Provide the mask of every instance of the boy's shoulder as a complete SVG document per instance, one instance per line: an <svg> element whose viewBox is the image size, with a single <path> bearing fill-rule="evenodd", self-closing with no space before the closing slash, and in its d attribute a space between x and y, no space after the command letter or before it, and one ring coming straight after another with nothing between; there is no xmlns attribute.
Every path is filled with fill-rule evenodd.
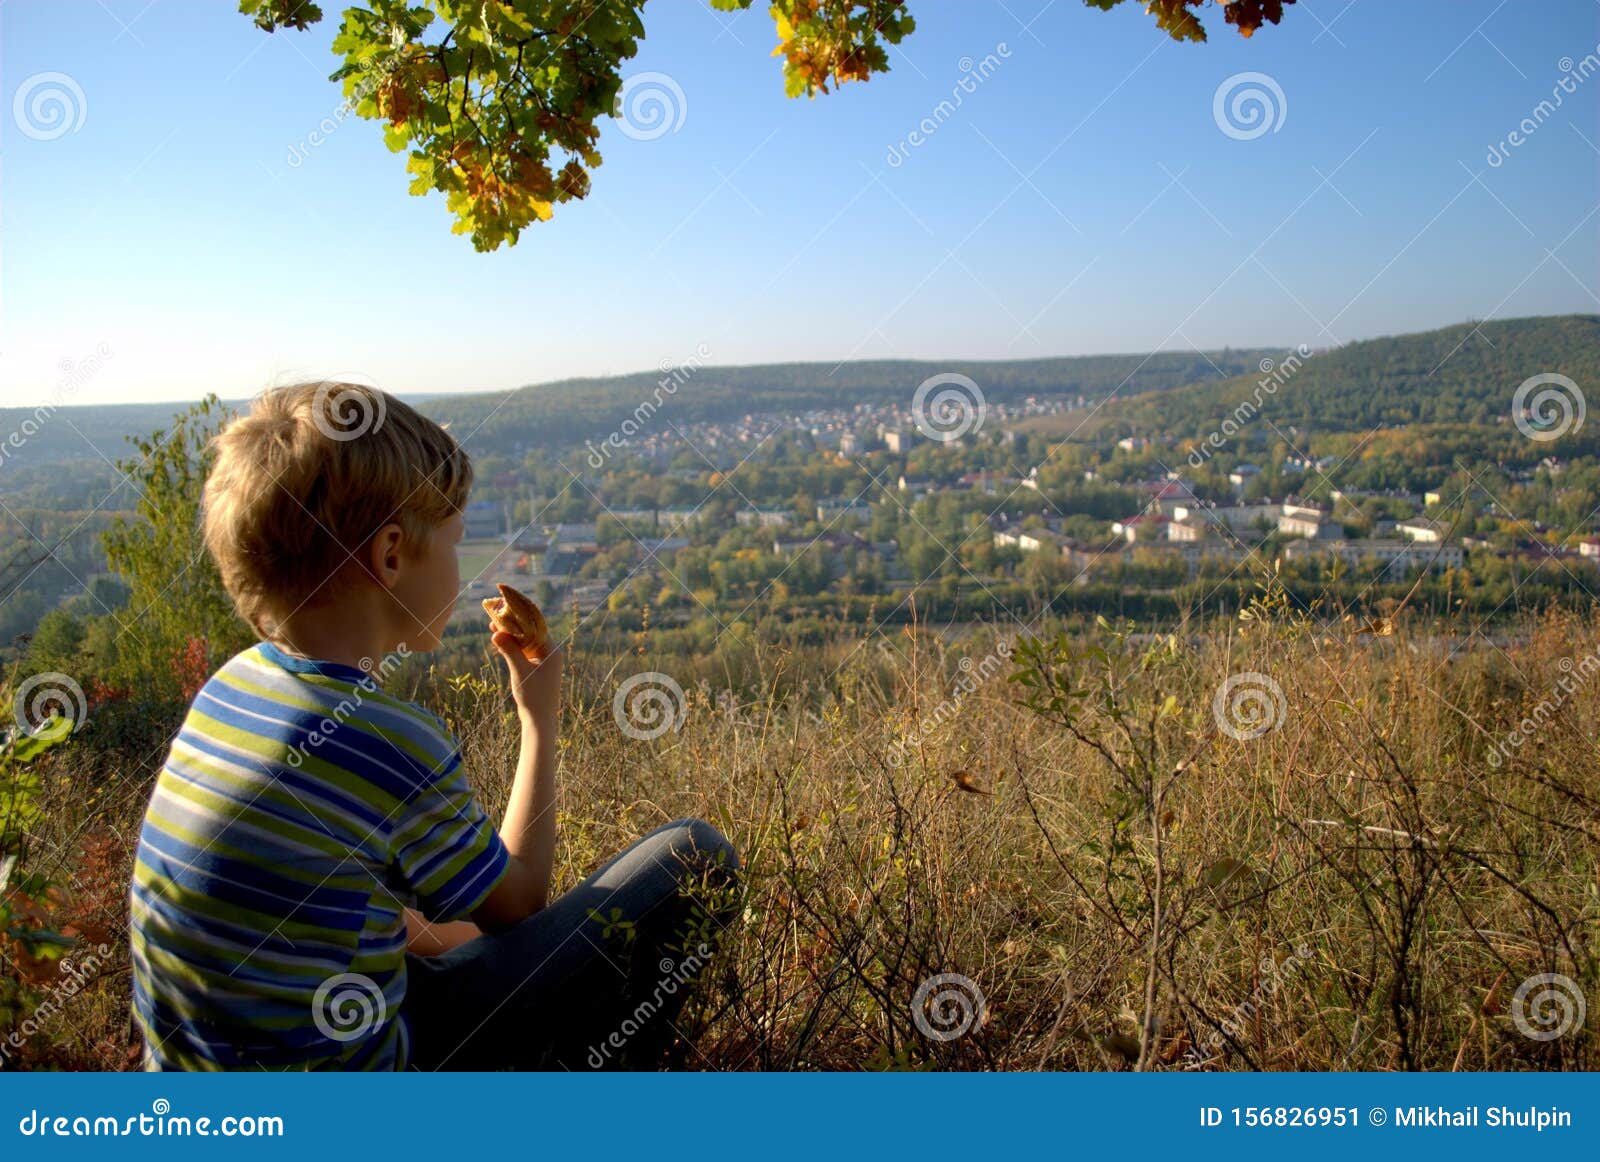
<svg viewBox="0 0 1600 1162"><path fill-rule="evenodd" d="M353 748L385 754L398 753L442 777L460 761L457 743L444 719L421 705L388 693L380 683L388 667L368 669L289 654L270 642L261 641L233 656L215 673L196 697L196 709L226 709L247 715L266 713L302 732L305 747L316 748L337 739L341 750Z"/></svg>

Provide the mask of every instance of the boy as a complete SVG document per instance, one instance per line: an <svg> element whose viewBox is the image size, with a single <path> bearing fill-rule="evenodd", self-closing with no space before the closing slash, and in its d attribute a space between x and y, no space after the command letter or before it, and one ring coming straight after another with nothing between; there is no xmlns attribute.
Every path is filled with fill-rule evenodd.
<svg viewBox="0 0 1600 1162"><path fill-rule="evenodd" d="M439 717L384 692L377 681L410 652L437 648L459 593L456 545L473 473L467 454L447 432L396 398L358 384L310 383L268 391L220 434L204 498L204 539L236 608L263 640L226 662L197 694L160 773L141 831L129 906L135 1006L150 1069L345 1069L583 1067L649 1062L672 1034L671 1019L729 913L736 856L722 835L698 820L669 824L641 840L568 894L548 904L555 843L556 743L562 664L559 647L529 660L512 634L495 632L521 728L520 754L501 827L494 829L465 781L456 745ZM690 880L715 881L721 903L708 910L689 900Z"/></svg>

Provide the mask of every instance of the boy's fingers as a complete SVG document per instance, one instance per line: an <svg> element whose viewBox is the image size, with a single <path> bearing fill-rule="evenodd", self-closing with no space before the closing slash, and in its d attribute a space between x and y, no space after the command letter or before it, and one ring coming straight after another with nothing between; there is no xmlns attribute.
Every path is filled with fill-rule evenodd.
<svg viewBox="0 0 1600 1162"><path fill-rule="evenodd" d="M551 642L544 645L536 657L529 658L525 652L521 639L514 634L499 632L491 635L491 641L505 659L513 679L520 681L544 666L556 657L558 666L561 647L558 643Z"/></svg>
<svg viewBox="0 0 1600 1162"><path fill-rule="evenodd" d="M526 660L522 652L518 639L512 634L501 632L492 635L491 640L493 645L498 649L515 671L520 671L526 664Z"/></svg>

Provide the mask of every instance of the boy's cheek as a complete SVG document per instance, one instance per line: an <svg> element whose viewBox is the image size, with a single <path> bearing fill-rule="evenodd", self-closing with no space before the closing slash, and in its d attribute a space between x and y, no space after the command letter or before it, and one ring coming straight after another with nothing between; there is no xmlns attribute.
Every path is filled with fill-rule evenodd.
<svg viewBox="0 0 1600 1162"><path fill-rule="evenodd" d="M435 649L439 647L454 609L455 601L453 593L442 602L438 612L424 628L426 638L424 649Z"/></svg>

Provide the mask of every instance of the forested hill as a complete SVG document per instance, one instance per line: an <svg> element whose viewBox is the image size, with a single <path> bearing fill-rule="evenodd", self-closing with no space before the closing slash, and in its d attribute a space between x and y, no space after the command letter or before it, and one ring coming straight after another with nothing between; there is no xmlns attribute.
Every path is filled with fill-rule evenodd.
<svg viewBox="0 0 1600 1162"><path fill-rule="evenodd" d="M645 401L668 408L675 424L733 418L749 413L791 414L817 408L851 407L857 404L909 406L915 389L925 378L945 372L971 376L991 404L1014 404L1034 395L1082 395L1097 402L1114 393L1164 391L1187 384L1244 374L1276 350L1231 349L1222 351L1086 356L1008 361L856 361L733 366L696 365L692 360L679 367L617 377L562 380L519 389L508 397L504 392L435 398L422 407L429 414L471 435L474 450L514 444L569 446L614 430Z"/></svg>
<svg viewBox="0 0 1600 1162"><path fill-rule="evenodd" d="M1107 411L1125 426L1142 433L1201 438L1243 402L1261 400L1261 409L1279 428L1324 431L1359 431L1412 424L1496 424L1510 421L1514 393L1528 378L1549 372L1564 375L1590 394L1600 385L1600 314L1537 317L1459 325L1432 331L1355 342L1308 356L1298 368L1276 367L1270 375L1258 369L1225 381L1197 384L1172 392L1121 399ZM1585 424L1572 438L1593 440L1600 432L1600 424Z"/></svg>

